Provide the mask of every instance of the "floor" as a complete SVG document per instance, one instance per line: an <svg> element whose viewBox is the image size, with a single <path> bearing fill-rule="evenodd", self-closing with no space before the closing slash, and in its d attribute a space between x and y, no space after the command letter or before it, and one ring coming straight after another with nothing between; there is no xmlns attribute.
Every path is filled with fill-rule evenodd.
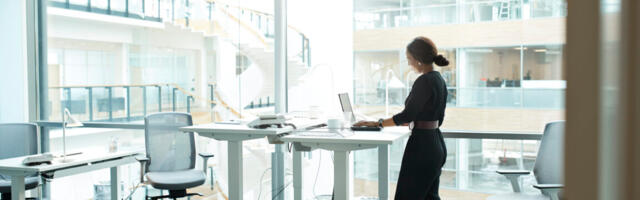
<svg viewBox="0 0 640 200"><path fill-rule="evenodd" d="M481 193L464 191L447 189L440 189L441 198L445 200L484 200L491 195L489 194ZM224 194L219 192L220 188L216 186L212 191L210 185L206 184L206 185L199 187L189 191L192 192L196 192L200 193L204 195L204 197L195 197L191 199L198 200L228 200L228 197ZM357 196L361 196L365 197L370 196L377 196L377 182L360 180L354 180L354 194ZM392 195L395 191L395 184L390 185L390 192Z"/></svg>

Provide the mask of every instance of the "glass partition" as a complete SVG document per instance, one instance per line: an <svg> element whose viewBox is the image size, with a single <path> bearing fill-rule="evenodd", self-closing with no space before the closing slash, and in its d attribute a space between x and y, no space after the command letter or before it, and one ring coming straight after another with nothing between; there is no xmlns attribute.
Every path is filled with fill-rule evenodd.
<svg viewBox="0 0 640 200"><path fill-rule="evenodd" d="M408 65L405 56L405 48L413 37L424 36L431 38L438 47L438 51L451 62L447 67L433 67L444 77L449 93L442 130L460 130L471 132L542 133L546 123L564 119L564 102L567 77L564 73L564 17L566 13L566 0L520 0L508 1L486 0L438 1L389 1L385 3L355 0L354 13L354 100L357 113L374 119L390 117L401 111L414 80L418 77ZM505 193L511 191L508 180L494 172L498 169L512 169L531 170L536 157L539 140L447 139L448 157L441 180L441 190L456 194L465 194L482 199L486 198L488 193ZM355 151L355 195L374 197L378 194L369 188L377 186L376 150ZM391 148L392 178L396 179L405 144L400 143ZM528 185L536 181L529 175L524 182L527 192L539 192ZM391 195L395 188L392 184Z"/></svg>
<svg viewBox="0 0 640 200"><path fill-rule="evenodd" d="M539 18L566 17L566 1L562 0L449 0L430 1L414 0L401 0L377 1L355 0L354 19L356 30L402 27L409 27L429 25L450 24L464 24L482 22L494 22Z"/></svg>
<svg viewBox="0 0 640 200"><path fill-rule="evenodd" d="M47 17L47 64L42 70L48 73L42 79L49 87L42 90L43 96L48 96L42 109L47 115L41 121L61 121L63 110L68 109L73 116L83 122L108 122L141 124L146 115L162 112L182 112L191 114L195 124L252 117L260 113L273 113L273 1L261 1L260 5L244 1L170 0L91 0L49 1ZM78 128L72 130L67 139L70 151L92 148L107 148L113 139L122 146L144 148L144 131L88 128ZM93 187L101 187L108 178L108 171L102 171L64 178L52 184L51 199L85 199L96 198ZM227 177L226 148L221 147L216 140L197 137L197 152L208 152L216 154L211 166L216 176ZM245 147L253 152L245 160L261 172L271 167L268 157L274 148L264 140L245 143ZM138 164L124 167L123 182L123 194L127 194L138 181ZM60 130L56 127L49 129L49 150L55 153L60 150ZM250 198L256 198L261 185L258 175L246 174L253 179L244 185L253 193L244 195ZM76 182L83 192L72 195L70 182ZM227 186L226 179L220 178L215 187ZM142 194L137 192L133 199L142 199ZM220 192L206 190L209 196ZM151 194L159 194L159 191L150 190ZM203 188L210 188L209 181Z"/></svg>

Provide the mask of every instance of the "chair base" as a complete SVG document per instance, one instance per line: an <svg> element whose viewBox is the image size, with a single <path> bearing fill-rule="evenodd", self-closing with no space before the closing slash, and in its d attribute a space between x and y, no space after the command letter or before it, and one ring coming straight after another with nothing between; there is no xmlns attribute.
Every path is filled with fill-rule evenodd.
<svg viewBox="0 0 640 200"><path fill-rule="evenodd" d="M186 190L169 190L169 194L168 195L160 196L150 197L151 200L157 200L167 198L175 199L185 197L196 196L203 196L202 194L198 193L187 193Z"/></svg>

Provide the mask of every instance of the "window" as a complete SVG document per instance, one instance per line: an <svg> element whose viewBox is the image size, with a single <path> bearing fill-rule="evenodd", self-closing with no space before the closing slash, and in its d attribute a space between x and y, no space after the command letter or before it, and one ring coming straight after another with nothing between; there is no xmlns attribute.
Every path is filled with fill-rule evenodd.
<svg viewBox="0 0 640 200"><path fill-rule="evenodd" d="M47 77L42 77L48 86L41 94L48 99L42 107L47 116L39 120L60 121L64 109L68 109L72 115L84 122L142 123L146 115L159 112L191 112L195 124L233 119L265 112L273 112L273 13L272 2L266 2L267 6L250 7L248 2L235 1L215 2L200 0L148 0L136 1L114 0L80 0L64 1L50 0L47 9L47 66L41 71L46 71ZM69 150L86 149L105 150L114 139L123 148L144 147L144 131L135 130L78 128L69 130L67 140ZM85 189L67 187L72 184L54 184L51 198L87 199L99 193L92 193L94 184L97 188L109 178L106 170L62 178L60 182L73 183ZM136 164L123 167L124 194L137 183L138 168ZM54 128L49 131L50 152L58 152L62 147L61 130ZM198 150L225 155L227 150L217 153L217 142L206 138L198 141ZM262 152L273 152L272 146L265 145L266 141L252 141L244 144ZM257 180L247 185L255 190L261 185ZM253 165L267 169L271 164L267 162ZM258 155L244 162L256 161L267 155ZM217 174L225 176L226 171L218 169Z"/></svg>
<svg viewBox="0 0 640 200"><path fill-rule="evenodd" d="M512 134L525 133L542 133L545 123L564 119L564 99L566 84L563 63L565 1L557 0L490 1L484 0L445 1L392 1L387 8L372 2L356 0L354 11L355 32L354 43L354 81L355 105L358 111L373 118L390 117L403 109L403 103L417 75L408 67L405 55L405 46L416 36L430 37L450 63L448 67L435 67L442 75L449 89L448 104L442 129L477 133L498 131ZM448 150L447 162L441 177L441 185L444 190L455 190L493 192L511 191L508 181L494 171L498 169L520 169L531 170L535 161L539 142L534 140L478 139L452 139L445 139ZM355 153L356 179L356 196L375 196L376 192L365 188L377 180L376 165L369 162L378 155L375 149ZM405 144L394 144L391 149L392 161L392 180L396 180ZM525 184L535 181L530 177L526 177Z"/></svg>

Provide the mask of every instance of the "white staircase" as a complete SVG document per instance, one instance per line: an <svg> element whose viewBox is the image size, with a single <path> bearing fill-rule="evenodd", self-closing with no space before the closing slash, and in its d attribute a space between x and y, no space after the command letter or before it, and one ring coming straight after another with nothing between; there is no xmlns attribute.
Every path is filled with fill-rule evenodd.
<svg viewBox="0 0 640 200"><path fill-rule="evenodd" d="M218 8L214 18L216 24L212 24L207 30L195 30L180 24L165 22L165 31L188 31L195 34L200 34L204 37L220 37L221 41L229 43L237 47L239 52L249 58L252 64L240 74L242 89L241 100L243 107L260 98L273 97L274 95L275 54L273 48L273 39L257 34L259 31L247 25L252 23L246 21L241 17L235 16L223 8ZM304 81L299 79L311 69L303 62L299 56L290 54L288 57L287 69L288 83L288 89L290 90L298 86ZM245 25L239 26L237 20L239 20ZM210 27L215 27L216 30Z"/></svg>
<svg viewBox="0 0 640 200"><path fill-rule="evenodd" d="M240 51L252 61L254 65L253 65L242 74L243 84L252 84L254 78L250 68L252 67L256 67L260 68L263 82L262 81L261 90L252 95L248 96L252 100L259 98L270 96L274 96L274 78L275 68L274 51L270 48L252 46L248 44L240 44ZM290 56L288 58L287 70L288 82L288 87L291 88L298 86L302 82L299 78L309 71L310 68L305 65L298 57Z"/></svg>

